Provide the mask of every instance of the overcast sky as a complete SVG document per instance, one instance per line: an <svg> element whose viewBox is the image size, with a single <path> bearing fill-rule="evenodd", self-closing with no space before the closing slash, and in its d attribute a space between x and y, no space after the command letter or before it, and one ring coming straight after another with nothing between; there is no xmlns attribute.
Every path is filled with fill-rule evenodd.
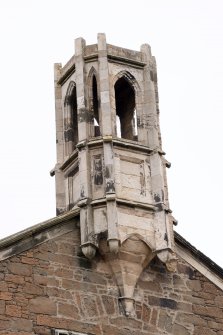
<svg viewBox="0 0 223 335"><path fill-rule="evenodd" d="M90 44L97 42L97 32L105 32L108 43L139 51L142 43L150 44L157 61L160 104L160 118L164 152L172 165L168 173L168 180L171 210L178 223L176 229L184 238L218 264L223 267L222 245L223 237L222 197L223 191L223 160L222 156L223 132L223 0L161 0L113 1L87 0L83 1L59 0L0 0L0 60L1 64L0 79L1 115L0 130L0 208L1 212L0 229L0 239L40 222L55 216L55 203L54 180L48 173L56 163L53 70L53 62L65 64L74 53L74 39L81 36Z"/></svg>

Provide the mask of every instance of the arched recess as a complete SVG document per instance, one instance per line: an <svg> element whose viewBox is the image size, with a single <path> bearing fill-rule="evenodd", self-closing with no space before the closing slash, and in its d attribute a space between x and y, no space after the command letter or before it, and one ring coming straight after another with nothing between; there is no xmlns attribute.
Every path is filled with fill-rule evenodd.
<svg viewBox="0 0 223 335"><path fill-rule="evenodd" d="M125 71L121 71L116 77L114 86L115 96L116 121L116 132L117 136L123 138L131 140L138 140L137 119L137 103L139 87L135 79L129 72Z"/></svg>
<svg viewBox="0 0 223 335"><path fill-rule="evenodd" d="M76 84L72 80L69 84L65 98L64 103L64 133L65 147L65 151L66 155L70 155L75 148L77 143L78 143L78 127L77 106Z"/></svg>
<svg viewBox="0 0 223 335"><path fill-rule="evenodd" d="M89 110L92 116L92 117L88 119L92 120L90 124L90 137L100 136L101 135L100 130L100 125L99 106L98 86L97 84L98 80L97 79L97 73L94 67L92 67L89 72L88 79L88 84L89 90L88 94L89 98Z"/></svg>
<svg viewBox="0 0 223 335"><path fill-rule="evenodd" d="M153 241L149 241L147 237L145 236L140 235L142 234L136 233L130 233L132 234L127 234L121 241L121 245L123 245L128 239L132 240L130 239L136 239L147 245L147 246L151 251L151 253L153 249L154 251L155 245L154 246ZM155 255L154 253L153 258Z"/></svg>

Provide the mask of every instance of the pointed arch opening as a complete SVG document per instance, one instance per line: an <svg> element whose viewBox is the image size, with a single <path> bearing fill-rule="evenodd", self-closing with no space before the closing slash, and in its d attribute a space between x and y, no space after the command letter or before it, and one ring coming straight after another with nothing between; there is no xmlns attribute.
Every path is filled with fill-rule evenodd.
<svg viewBox="0 0 223 335"><path fill-rule="evenodd" d="M90 137L96 137L101 135L100 128L100 119L99 106L98 85L98 80L97 73L96 69L92 66L89 72L88 77L87 83L88 87L88 99L89 119L89 127L90 125L89 133Z"/></svg>
<svg viewBox="0 0 223 335"><path fill-rule="evenodd" d="M135 96L135 91L133 87L126 78L123 76L117 80L114 87L115 89L116 113L116 130L117 136L126 139L133 140L137 140L137 122Z"/></svg>
<svg viewBox="0 0 223 335"><path fill-rule="evenodd" d="M66 151L66 155L70 155L75 148L78 141L78 124L77 105L77 101L76 86L74 82L71 82L68 88L66 97L65 98L65 104L64 102L65 108L64 130L64 135Z"/></svg>
<svg viewBox="0 0 223 335"><path fill-rule="evenodd" d="M100 136L99 116L99 108L98 95L97 82L96 77L97 76L93 75L92 82L92 97L93 95L92 102L93 119L94 125L94 136Z"/></svg>

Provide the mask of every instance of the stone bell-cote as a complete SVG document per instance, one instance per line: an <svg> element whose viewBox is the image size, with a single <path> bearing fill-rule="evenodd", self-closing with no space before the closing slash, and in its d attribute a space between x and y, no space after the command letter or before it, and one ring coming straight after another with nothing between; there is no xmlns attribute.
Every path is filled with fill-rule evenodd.
<svg viewBox="0 0 223 335"><path fill-rule="evenodd" d="M98 44L87 45L82 37L75 40L75 53L64 67L55 63L55 88L57 163L55 167L57 214L76 209L80 214L81 248L85 256L92 259L97 249L110 264L114 272L127 315L133 314L134 288L141 271L156 255L171 269L175 263L173 233L173 219L170 213L165 169L169 164L164 157L161 145L161 138L159 126L159 113L156 62L151 53L150 46L146 44L142 45L140 51L134 51L107 44L105 34L98 34Z"/></svg>

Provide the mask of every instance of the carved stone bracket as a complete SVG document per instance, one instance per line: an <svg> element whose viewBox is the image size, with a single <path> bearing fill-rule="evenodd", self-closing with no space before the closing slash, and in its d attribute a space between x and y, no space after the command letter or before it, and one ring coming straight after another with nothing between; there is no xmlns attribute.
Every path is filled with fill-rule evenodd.
<svg viewBox="0 0 223 335"><path fill-rule="evenodd" d="M89 259L95 258L94 257L96 253L96 249L97 249L95 245L94 244L90 242L87 242L81 245L81 247L82 251L86 258L87 257Z"/></svg>
<svg viewBox="0 0 223 335"><path fill-rule="evenodd" d="M119 289L120 294L120 298L119 298L123 305L125 312L126 316L134 316L135 312L134 307L134 292L136 284L140 275L143 270L149 263L155 255L148 246L142 239L136 235L132 235L122 243L122 244L119 248L119 253L114 253L110 252L110 248L104 244L100 245L100 250L111 267Z"/></svg>
<svg viewBox="0 0 223 335"><path fill-rule="evenodd" d="M158 258L165 264L168 271L171 272L175 272L176 270L177 262L177 258L175 254L172 250L168 249L163 249L157 253Z"/></svg>

